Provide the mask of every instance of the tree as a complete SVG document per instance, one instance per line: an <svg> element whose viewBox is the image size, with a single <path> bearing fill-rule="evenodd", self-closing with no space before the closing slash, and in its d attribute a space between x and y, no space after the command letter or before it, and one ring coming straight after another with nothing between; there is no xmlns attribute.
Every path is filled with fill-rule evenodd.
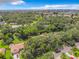
<svg viewBox="0 0 79 59"><path fill-rule="evenodd" d="M13 37L11 33L9 33L5 35L3 40L4 44L8 44L12 43L13 39Z"/></svg>
<svg viewBox="0 0 79 59"><path fill-rule="evenodd" d="M0 53L0 59L6 59L4 54L1 52Z"/></svg>

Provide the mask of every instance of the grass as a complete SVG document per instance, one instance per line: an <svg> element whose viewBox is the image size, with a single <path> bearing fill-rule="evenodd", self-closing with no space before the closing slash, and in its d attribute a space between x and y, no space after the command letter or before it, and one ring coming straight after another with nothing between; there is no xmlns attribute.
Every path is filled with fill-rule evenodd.
<svg viewBox="0 0 79 59"><path fill-rule="evenodd" d="M0 40L0 48L9 48L9 46L8 45L4 45L3 42L3 40Z"/></svg>
<svg viewBox="0 0 79 59"><path fill-rule="evenodd" d="M12 41L14 42L12 43L18 43L22 42L18 39L16 39Z"/></svg>
<svg viewBox="0 0 79 59"><path fill-rule="evenodd" d="M11 56L13 55L11 53L8 45L4 45L2 40L0 40L0 48L6 48L6 52L5 55L6 59L12 59Z"/></svg>
<svg viewBox="0 0 79 59"><path fill-rule="evenodd" d="M60 57L62 58L60 59L70 59L68 56L63 53L62 53Z"/></svg>
<svg viewBox="0 0 79 59"><path fill-rule="evenodd" d="M12 59L13 58L11 53L10 50L6 50L6 59Z"/></svg>
<svg viewBox="0 0 79 59"><path fill-rule="evenodd" d="M19 38L15 36L14 37L13 43L20 43L24 41Z"/></svg>
<svg viewBox="0 0 79 59"><path fill-rule="evenodd" d="M23 59L22 54L21 55L22 51L21 50L20 55L20 59Z"/></svg>
<svg viewBox="0 0 79 59"><path fill-rule="evenodd" d="M3 42L3 40L0 40L0 48L6 48L6 52L5 55L6 59L13 59L9 46L10 45L5 45ZM14 43L21 43L25 41L21 40L20 40L16 38L13 42ZM23 59L22 56L21 59Z"/></svg>

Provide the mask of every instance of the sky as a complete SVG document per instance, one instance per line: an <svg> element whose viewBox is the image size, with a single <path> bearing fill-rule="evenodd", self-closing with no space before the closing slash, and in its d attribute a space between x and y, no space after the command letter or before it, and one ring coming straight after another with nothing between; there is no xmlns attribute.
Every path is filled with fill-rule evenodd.
<svg viewBox="0 0 79 59"><path fill-rule="evenodd" d="M20 10L31 9L75 9L79 10L79 0L0 0L0 10L17 10L22 9Z"/></svg>

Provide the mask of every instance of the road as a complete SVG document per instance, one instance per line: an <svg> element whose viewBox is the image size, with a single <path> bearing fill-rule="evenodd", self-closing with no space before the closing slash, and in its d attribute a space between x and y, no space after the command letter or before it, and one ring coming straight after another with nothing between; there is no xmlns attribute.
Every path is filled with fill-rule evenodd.
<svg viewBox="0 0 79 59"><path fill-rule="evenodd" d="M60 57L62 53L65 53L70 51L71 49L71 47L65 46L62 51L58 53L54 53L54 58L57 59L62 59Z"/></svg>

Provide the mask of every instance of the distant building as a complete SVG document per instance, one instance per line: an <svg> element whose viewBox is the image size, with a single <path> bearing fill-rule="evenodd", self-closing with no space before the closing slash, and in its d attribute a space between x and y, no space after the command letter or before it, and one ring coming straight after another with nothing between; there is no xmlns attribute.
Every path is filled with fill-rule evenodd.
<svg viewBox="0 0 79 59"><path fill-rule="evenodd" d="M71 14L66 14L63 16L67 17L71 17Z"/></svg>
<svg viewBox="0 0 79 59"><path fill-rule="evenodd" d="M12 25L12 28L17 28L23 26L21 25Z"/></svg>
<svg viewBox="0 0 79 59"><path fill-rule="evenodd" d="M18 23L10 23L10 25L16 25Z"/></svg>
<svg viewBox="0 0 79 59"><path fill-rule="evenodd" d="M0 25L5 25L6 24L5 21L1 21L3 22L0 22Z"/></svg>

